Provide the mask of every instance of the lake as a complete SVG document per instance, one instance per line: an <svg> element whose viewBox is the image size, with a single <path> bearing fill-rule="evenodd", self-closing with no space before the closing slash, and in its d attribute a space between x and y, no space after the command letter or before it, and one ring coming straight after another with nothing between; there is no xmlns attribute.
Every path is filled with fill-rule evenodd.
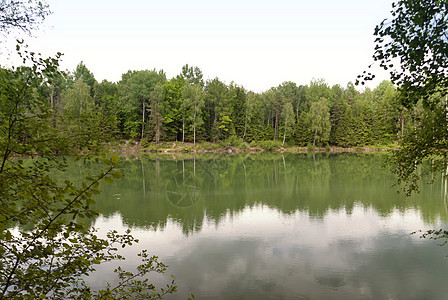
<svg viewBox="0 0 448 300"><path fill-rule="evenodd" d="M179 291L166 299L185 299L193 293L197 299L446 299L448 294L448 246L440 247L437 241L421 239L419 234L411 235L412 231L439 228L447 225L446 187L440 176L434 178L434 184L423 186L420 193L408 198L398 194L392 185L395 179L386 168L382 168L383 154L271 153L229 155L215 154L191 155L149 155L136 158L128 157L123 164L123 178L113 184L102 186L104 191L97 199L97 207L103 214L92 223L102 233L113 228L122 231L129 227L141 243L122 251L129 258L119 264L130 269L137 265L134 254L146 248L168 266L167 275L150 277L154 283L163 284L171 274L175 275ZM104 286L107 281L113 281L115 263L104 263L88 282L95 287ZM74 166L74 177L83 177ZM93 169L98 167L92 164L86 167Z"/></svg>

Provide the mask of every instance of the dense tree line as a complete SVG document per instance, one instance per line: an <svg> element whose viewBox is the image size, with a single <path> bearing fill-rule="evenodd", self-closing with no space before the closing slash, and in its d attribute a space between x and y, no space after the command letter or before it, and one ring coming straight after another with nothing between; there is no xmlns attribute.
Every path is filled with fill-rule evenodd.
<svg viewBox="0 0 448 300"><path fill-rule="evenodd" d="M97 82L87 67L81 62L73 72L68 72L53 82L50 89L42 92L46 93L50 104L66 117L66 130L73 132L84 131L95 125L102 132L98 140L106 141L111 138L140 140L145 143L171 141L194 142L199 141L218 142L233 138L245 142L273 140L285 145L306 146L322 146L333 145L343 147L352 147L370 145L389 145L396 142L412 124L411 117L413 113L400 104L399 95L392 82L383 81L373 90L367 88L361 93L349 82L345 88L339 85L330 86L323 80L314 80L308 85L298 85L292 82L285 82L262 93L254 93L233 82L226 84L217 78L204 81L201 68L185 65L178 76L168 79L163 70L127 71L117 83L107 81Z"/></svg>

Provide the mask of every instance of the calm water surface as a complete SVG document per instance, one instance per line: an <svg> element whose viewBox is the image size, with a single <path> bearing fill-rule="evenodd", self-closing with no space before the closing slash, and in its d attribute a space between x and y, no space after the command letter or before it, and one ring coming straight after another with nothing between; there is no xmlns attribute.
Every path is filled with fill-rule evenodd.
<svg viewBox="0 0 448 300"><path fill-rule="evenodd" d="M134 255L142 249L147 249L169 266L167 273L175 275L179 291L167 299L185 299L192 293L199 299L448 299L448 247L439 247L436 242L423 239L409 233L421 229L439 228L447 223L448 217L444 184L435 177L435 184L423 188L421 193L409 199L398 195L392 186L394 178L387 169L380 168L383 155L371 154L292 154L268 153L247 155L143 156L138 159L130 158L124 164L122 179L111 185L104 186L104 193L96 201L103 214L92 224L103 232L113 228L120 230L130 228L141 243L123 252L129 258L121 265L131 268L137 265ZM98 287L113 279L114 263L106 263L89 279L91 284ZM151 280L159 284L165 283L169 276L154 276Z"/></svg>

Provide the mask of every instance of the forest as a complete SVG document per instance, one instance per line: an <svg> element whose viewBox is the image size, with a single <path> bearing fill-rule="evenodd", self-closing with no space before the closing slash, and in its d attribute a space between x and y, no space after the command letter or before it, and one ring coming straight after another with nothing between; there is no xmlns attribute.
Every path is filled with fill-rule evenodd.
<svg viewBox="0 0 448 300"><path fill-rule="evenodd" d="M402 105L396 88L390 81L383 81L374 89L366 88L360 93L350 81L345 88L340 85L329 86L324 79L313 80L307 85L300 85L289 81L260 93L252 92L233 82L227 84L217 78L205 81L200 67L184 65L178 75L169 80L163 70L147 70L127 71L117 83L104 80L99 83L85 64L81 61L74 71L59 72L49 85L43 85L35 91L47 99L51 109L63 118L56 118L55 125L76 136L97 132L96 140L106 142L121 140L136 140L143 146L165 142L203 142L220 143L224 142L228 145L260 145L264 141L273 141L273 145L265 142L265 147L277 146L320 147L361 147L365 146L394 147L407 130L414 126L413 117L420 112L418 104L411 111Z"/></svg>
<svg viewBox="0 0 448 300"><path fill-rule="evenodd" d="M382 22L375 28L376 44L373 59L382 68L390 71L391 82L383 81L374 89L357 90L354 84L329 86L323 79L313 80L308 85L286 82L260 93L254 93L233 82L227 84L219 79L205 80L200 67L184 65L177 76L169 79L163 70L129 70L118 82L98 81L82 61L73 71L60 71L61 53L47 59L29 50L22 39L15 48L24 66L0 67L0 257L0 299L135 299L139 297L160 299L163 295L175 292L177 288L174 278L165 287L157 288L146 278L136 280L150 272L165 273L166 266L144 250L137 255L141 263L135 271L116 268L118 283L99 290L92 290L82 279L95 271L95 265L123 258L117 250L137 242L128 231L122 233L112 230L103 238L83 220L91 220L100 214L95 208L94 196L101 194L100 182L112 183L124 175L117 169L123 164L117 155L89 156L112 142L133 141L144 147L167 142L214 143L220 146L260 146L265 149L277 147L361 147L366 146L395 148L390 164L399 184L404 184L407 192L417 191L417 184L425 173L444 174L446 180L448 138L446 97L448 89L447 59L448 1L417 1L401 0L392 6L393 22ZM16 29L30 35L51 12L44 1L0 1L0 34L6 36ZM56 172L67 172L69 155L78 154L76 162L92 160L105 163L99 171L81 173L82 182L72 182L69 177L55 178ZM425 237L448 238L448 231L429 231ZM230 176L223 184L241 185L237 176ZM358 76L362 83L373 78L373 73ZM312 168L296 163L299 171L316 170ZM429 160L431 166L421 172L420 166ZM317 182L320 190L330 181ZM275 167L268 183L277 177ZM233 203L237 209L247 203ZM259 173L260 166L252 168ZM393 66L398 57L400 64ZM329 163L324 170L331 170ZM304 181L311 186L316 183Z"/></svg>

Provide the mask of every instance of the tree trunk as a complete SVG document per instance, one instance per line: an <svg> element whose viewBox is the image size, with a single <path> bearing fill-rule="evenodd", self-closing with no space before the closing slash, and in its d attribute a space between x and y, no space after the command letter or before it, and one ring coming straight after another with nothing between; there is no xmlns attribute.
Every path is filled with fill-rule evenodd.
<svg viewBox="0 0 448 300"><path fill-rule="evenodd" d="M207 101L208 118L208 129L211 134L211 121L210 106L210 101Z"/></svg>
<svg viewBox="0 0 448 300"><path fill-rule="evenodd" d="M297 125L299 125L299 104L297 104L297 108L296 112L297 118Z"/></svg>
<svg viewBox="0 0 448 300"><path fill-rule="evenodd" d="M182 126L182 143L184 143L184 123L185 123L183 119Z"/></svg>
<svg viewBox="0 0 448 300"><path fill-rule="evenodd" d="M275 129L274 140L277 140L278 136L278 113L276 110L275 117Z"/></svg>
<svg viewBox="0 0 448 300"><path fill-rule="evenodd" d="M194 132L194 146L195 148L196 136L196 108L195 106L194 118L194 122L193 126Z"/></svg>
<svg viewBox="0 0 448 300"><path fill-rule="evenodd" d="M448 96L447 94L446 98L445 107L446 117L447 131L448 129ZM448 169L448 166L447 167Z"/></svg>
<svg viewBox="0 0 448 300"><path fill-rule="evenodd" d="M283 148L285 141L286 137L287 123L285 122L284 134L282 146Z"/></svg>
<svg viewBox="0 0 448 300"><path fill-rule="evenodd" d="M216 142L219 130L218 129L218 133L216 130L217 122L217 117L216 108L213 110L215 110L214 114L213 127L212 131L213 135L213 142Z"/></svg>
<svg viewBox="0 0 448 300"><path fill-rule="evenodd" d="M156 138L156 145L160 144L159 143L160 136L159 121L160 121L159 118L157 103L155 103L155 120Z"/></svg>
<svg viewBox="0 0 448 300"><path fill-rule="evenodd" d="M143 108L142 117L142 125L141 138L142 140L144 136L144 132L145 116L145 104L143 100L142 105L142 110Z"/></svg>
<svg viewBox="0 0 448 300"><path fill-rule="evenodd" d="M245 138L246 133L247 129L247 119L245 123L244 131L242 139L244 140Z"/></svg>

